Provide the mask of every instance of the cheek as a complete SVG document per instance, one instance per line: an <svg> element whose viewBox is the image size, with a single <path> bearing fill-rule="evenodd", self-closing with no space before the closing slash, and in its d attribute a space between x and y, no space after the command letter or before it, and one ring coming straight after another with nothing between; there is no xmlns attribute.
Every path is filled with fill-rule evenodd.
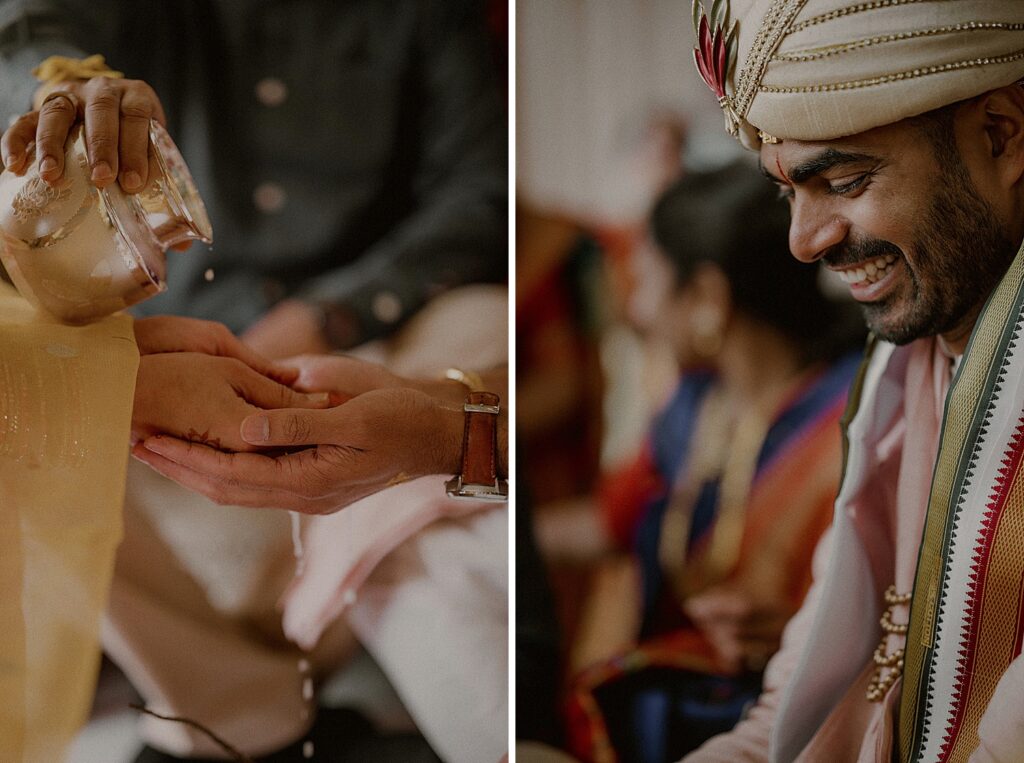
<svg viewBox="0 0 1024 763"><path fill-rule="evenodd" d="M684 366L694 361L693 342L693 323L692 312L687 302L680 299L674 299L668 305L665 314L665 324L661 333L674 350L678 359Z"/></svg>
<svg viewBox="0 0 1024 763"><path fill-rule="evenodd" d="M644 330L656 328L669 308L670 296L670 287L662 274L647 272L637 282L628 301L627 308L630 318L636 326Z"/></svg>
<svg viewBox="0 0 1024 763"><path fill-rule="evenodd" d="M848 218L851 224L851 236L884 241L896 245L905 255L909 252L914 239L913 233L923 214L922 210L915 209L904 196L878 193L856 200L848 211Z"/></svg>

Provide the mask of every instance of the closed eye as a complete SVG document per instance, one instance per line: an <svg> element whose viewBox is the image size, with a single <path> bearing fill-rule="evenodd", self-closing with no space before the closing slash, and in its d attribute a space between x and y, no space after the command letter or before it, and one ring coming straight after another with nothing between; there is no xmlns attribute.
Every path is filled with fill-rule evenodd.
<svg viewBox="0 0 1024 763"><path fill-rule="evenodd" d="M828 189L829 195L846 196L850 196L866 187L866 183L873 177L874 172L867 172L845 183L830 183Z"/></svg>

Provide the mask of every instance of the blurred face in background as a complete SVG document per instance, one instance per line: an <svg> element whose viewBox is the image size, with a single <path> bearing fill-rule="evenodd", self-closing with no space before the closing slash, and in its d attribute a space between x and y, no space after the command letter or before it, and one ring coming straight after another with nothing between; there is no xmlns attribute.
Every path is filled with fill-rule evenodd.
<svg viewBox="0 0 1024 763"><path fill-rule="evenodd" d="M693 283L679 284L675 267L649 237L635 252L630 262L634 283L626 307L628 320L645 338L662 343L670 349L681 369L707 363L709 359L697 352L693 338L693 328L701 302Z"/></svg>

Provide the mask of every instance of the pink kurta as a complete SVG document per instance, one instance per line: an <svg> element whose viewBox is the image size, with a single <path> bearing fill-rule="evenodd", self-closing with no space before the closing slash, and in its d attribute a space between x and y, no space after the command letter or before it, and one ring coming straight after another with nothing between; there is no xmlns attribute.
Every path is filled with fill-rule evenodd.
<svg viewBox="0 0 1024 763"><path fill-rule="evenodd" d="M911 591L941 427L942 410L953 367L953 359L934 338L916 342L910 349L903 389L903 411L893 418L890 428L875 442L874 469L847 510L870 557L879 597L891 581L899 594ZM787 627L781 649L766 670L764 694L748 717L733 732L715 738L686 759L687 763L702 761L768 761L768 741L781 695L810 635L814 611L820 598L825 563L831 553L831 533L820 543L815 560L816 581L799 612ZM836 763L847 761L862 763L890 760L901 684L898 679L881 702L868 702L865 694L875 666L869 658L859 676L825 720L798 759L805 762L826 760ZM886 652L890 654L904 646L905 635L889 634ZM897 605L891 618L896 624L908 622L909 606Z"/></svg>

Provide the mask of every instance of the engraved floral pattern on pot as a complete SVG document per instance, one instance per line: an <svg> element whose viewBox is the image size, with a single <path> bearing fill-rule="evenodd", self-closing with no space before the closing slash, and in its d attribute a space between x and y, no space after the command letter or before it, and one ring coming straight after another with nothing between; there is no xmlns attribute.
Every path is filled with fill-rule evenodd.
<svg viewBox="0 0 1024 763"><path fill-rule="evenodd" d="M24 222L30 219L38 219L48 212L53 204L67 200L70 196L72 191L70 182L66 182L59 188L51 187L38 176L33 176L18 192L12 202L13 216L18 222Z"/></svg>

